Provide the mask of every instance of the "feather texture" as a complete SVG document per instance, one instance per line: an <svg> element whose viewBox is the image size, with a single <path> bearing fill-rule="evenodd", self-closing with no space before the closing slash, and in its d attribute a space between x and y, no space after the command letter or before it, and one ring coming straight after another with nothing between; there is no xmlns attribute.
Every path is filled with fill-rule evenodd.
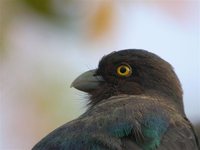
<svg viewBox="0 0 200 150"><path fill-rule="evenodd" d="M154 99L151 97L145 96L118 95L120 96L114 96L108 99L102 101L97 105L93 107L88 111L77 119L62 126L51 133L32 149L67 149L74 150L85 149L92 150L96 148L114 150L131 149L139 146L146 150L156 149L162 142L161 150L164 147L168 147L170 149L176 148L176 150L180 149L185 150L189 147L196 147L195 140L189 122L186 121L172 105L165 103L160 99ZM132 147L127 147L127 141L124 139L130 137L129 144ZM183 145L176 146L178 142ZM169 143L175 143L170 145Z"/></svg>

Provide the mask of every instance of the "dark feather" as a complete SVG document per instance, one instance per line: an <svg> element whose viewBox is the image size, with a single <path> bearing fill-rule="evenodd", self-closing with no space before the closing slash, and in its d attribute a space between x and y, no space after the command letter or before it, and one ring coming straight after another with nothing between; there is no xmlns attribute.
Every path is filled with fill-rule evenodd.
<svg viewBox="0 0 200 150"><path fill-rule="evenodd" d="M136 141L142 141L141 139L146 138L141 134L141 129L144 124L143 119L149 115L146 114L152 114L152 111L164 120L169 121L166 131L161 141L161 145L159 149L166 147L166 149L170 149L174 148L182 150L187 150L190 146L195 150L196 145L195 138L191 129L188 121L183 118L175 108L168 103L163 103L161 99L153 99L152 97L144 96L140 96L118 95L102 101L97 105L93 107L88 111L76 120L75 120L64 125L51 133L37 145L34 149L49 149L53 148L62 149L88 149L93 147L98 147L103 150L103 148L112 150L117 149L130 149L135 147L139 147Z"/></svg>

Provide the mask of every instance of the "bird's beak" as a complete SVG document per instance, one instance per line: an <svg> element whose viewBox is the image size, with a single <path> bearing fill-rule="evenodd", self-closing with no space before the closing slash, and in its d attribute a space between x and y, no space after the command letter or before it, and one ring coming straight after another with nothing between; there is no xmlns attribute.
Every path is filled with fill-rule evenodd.
<svg viewBox="0 0 200 150"><path fill-rule="evenodd" d="M75 79L72 83L70 87L73 87L81 91L86 92L90 92L96 89L97 89L98 85L102 82L104 81L102 77L103 76L99 76L95 75L96 71L97 70L90 70L88 71L87 71L83 73Z"/></svg>

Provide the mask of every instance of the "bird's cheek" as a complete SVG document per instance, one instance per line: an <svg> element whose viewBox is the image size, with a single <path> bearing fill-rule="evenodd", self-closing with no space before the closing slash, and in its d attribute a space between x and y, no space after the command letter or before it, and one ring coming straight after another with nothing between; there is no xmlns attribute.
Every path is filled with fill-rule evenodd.
<svg viewBox="0 0 200 150"><path fill-rule="evenodd" d="M112 74L108 75L104 76L103 74L103 77L106 83L109 84L116 84L120 81L116 78L116 76Z"/></svg>
<svg viewBox="0 0 200 150"><path fill-rule="evenodd" d="M144 91L144 90L141 85L137 84L139 83L131 82L132 83L128 83L124 84L126 83L119 85L120 92L125 94L138 95L142 94Z"/></svg>

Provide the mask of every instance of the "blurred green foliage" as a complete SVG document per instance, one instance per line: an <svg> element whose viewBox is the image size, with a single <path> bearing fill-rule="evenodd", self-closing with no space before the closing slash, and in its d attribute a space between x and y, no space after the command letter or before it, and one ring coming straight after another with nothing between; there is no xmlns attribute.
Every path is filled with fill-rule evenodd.
<svg viewBox="0 0 200 150"><path fill-rule="evenodd" d="M22 2L24 2L28 6L33 9L37 12L43 15L50 17L55 16L55 11L53 9L52 4L52 0L41 0L43 1L39 0L22 0Z"/></svg>
<svg viewBox="0 0 200 150"><path fill-rule="evenodd" d="M52 10L52 8L51 1L49 0L41 0L43 1L39 0L21 0L23 1L29 5L30 7L34 9L38 12L42 14L49 15L50 15L54 14Z"/></svg>
<svg viewBox="0 0 200 150"><path fill-rule="evenodd" d="M68 22L70 22L69 18L70 18L68 14L67 13L63 14L55 7L55 3L61 5L58 1L48 0L0 0L0 57L1 59L5 59L9 51L10 50L6 47L8 46L10 41L7 38L7 37L10 27L12 27L15 22L15 18L19 18L25 14L30 16L32 18L31 14L34 13L39 15L36 17L44 17L41 19L46 19L51 20L51 23L58 23L62 20L63 21L64 20ZM72 1L70 0L65 0L61 4L71 5L68 3ZM65 9L65 6L62 8Z"/></svg>

